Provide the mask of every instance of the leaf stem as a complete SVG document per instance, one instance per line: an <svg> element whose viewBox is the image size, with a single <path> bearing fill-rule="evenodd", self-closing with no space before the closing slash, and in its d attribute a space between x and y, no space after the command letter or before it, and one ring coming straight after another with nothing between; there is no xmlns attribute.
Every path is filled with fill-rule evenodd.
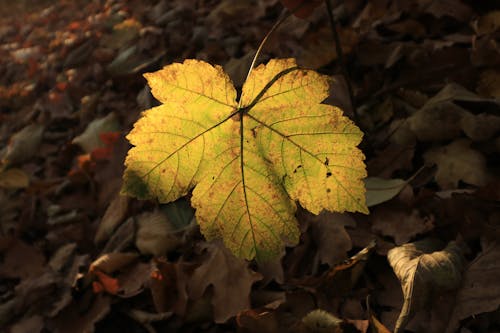
<svg viewBox="0 0 500 333"><path fill-rule="evenodd" d="M301 8L306 2L305 0L293 9L289 11L285 10L280 14L280 18L278 20L271 28L267 33L260 43L258 48L254 56L245 80L244 82L247 81L252 71L255 66L257 59L269 37L273 34L281 24L293 14ZM241 107L240 102L241 104L241 98L238 107Z"/></svg>
<svg viewBox="0 0 500 333"><path fill-rule="evenodd" d="M336 25L335 19L333 15L333 10L331 0L325 0L326 5L332 32L334 38L335 46L337 57L341 70L343 76L346 82L347 87L352 109L353 109L353 114L355 122L359 124L357 111L350 77L345 64L343 53L339 36Z"/></svg>

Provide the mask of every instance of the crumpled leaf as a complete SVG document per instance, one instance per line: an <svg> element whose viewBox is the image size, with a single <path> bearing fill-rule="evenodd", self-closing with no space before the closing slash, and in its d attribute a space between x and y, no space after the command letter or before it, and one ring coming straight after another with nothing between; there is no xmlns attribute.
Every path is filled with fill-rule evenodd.
<svg viewBox="0 0 500 333"><path fill-rule="evenodd" d="M236 257L220 244L214 243L206 245L209 257L193 273L188 285L188 293L193 300L202 297L207 287L213 285L213 292L212 303L214 307L214 318L215 322L220 323L224 322L241 311L250 308L249 296L251 287L253 283L261 279L261 275L249 269L247 262Z"/></svg>
<svg viewBox="0 0 500 333"><path fill-rule="evenodd" d="M255 69L243 87L240 102L236 103L236 92L227 76L218 65L214 67L202 61L185 60L183 64L172 64L155 73L145 74L154 96L164 104L146 111L127 137L134 146L128 153L122 192L143 199L157 198L162 203L173 201L186 194L195 186L191 202L196 211L196 218L206 239L222 238L226 246L242 258L264 260L280 253L284 243L297 244L299 232L294 214L296 209L295 200L315 215L324 209L331 211L358 211L367 213L362 179L366 174L361 151L356 146L362 138L362 132L335 107L320 104L328 95L328 78L314 72L297 68L293 59L271 61Z"/></svg>
<svg viewBox="0 0 500 333"><path fill-rule="evenodd" d="M431 240L426 239L418 242L405 244L399 247L394 248L389 251L387 257L390 264L401 283L404 297L404 303L402 309L395 326L394 333L402 332L410 319L414 316L417 311L422 310L433 294L442 290L452 290L456 288L460 285L462 275L463 261L460 247L454 242L450 242L445 249L437 252L437 244Z"/></svg>
<svg viewBox="0 0 500 333"><path fill-rule="evenodd" d="M374 206L389 200L395 197L406 185L407 181L400 179L386 179L375 177L369 177L365 179L366 195L366 203L367 207Z"/></svg>

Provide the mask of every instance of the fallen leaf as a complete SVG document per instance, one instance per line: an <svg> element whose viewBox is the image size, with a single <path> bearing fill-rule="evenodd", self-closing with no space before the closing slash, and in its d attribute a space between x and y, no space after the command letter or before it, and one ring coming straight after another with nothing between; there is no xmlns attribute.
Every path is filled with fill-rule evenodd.
<svg viewBox="0 0 500 333"><path fill-rule="evenodd" d="M483 243L483 250L468 266L464 272L463 281L454 301L455 306L448 323L447 333L455 332L459 326L460 321L469 317L477 315L482 313L495 311L500 305L500 289L497 282L500 281L500 243L493 241Z"/></svg>
<svg viewBox="0 0 500 333"><path fill-rule="evenodd" d="M68 243L68 244L61 246L52 256L50 260L47 265L54 271L57 272L61 271L66 264L73 255L77 247L77 243Z"/></svg>
<svg viewBox="0 0 500 333"><path fill-rule="evenodd" d="M0 275L6 278L15 278L26 279L38 276L44 272L45 264L45 258L41 251L35 247L17 239L8 239L7 241L9 245L5 252L2 250L2 265L0 265Z"/></svg>
<svg viewBox="0 0 500 333"><path fill-rule="evenodd" d="M460 247L454 242L450 242L445 249L437 252L437 245L428 239L421 241L410 243L391 249L388 253L387 258L395 273L400 281L404 296L404 303L402 309L395 326L394 333L402 332L410 319L414 316L417 311L422 310L433 295L441 290L452 290L456 288L460 285L462 275L463 261Z"/></svg>
<svg viewBox="0 0 500 333"><path fill-rule="evenodd" d="M280 0L286 8L290 10L294 15L300 18L305 18L313 12L315 8L322 4L322 0Z"/></svg>
<svg viewBox="0 0 500 333"><path fill-rule="evenodd" d="M376 177L368 177L363 181L365 181L366 193L366 203L367 207L371 207L387 201L393 198L407 185L407 181L400 179L384 179Z"/></svg>
<svg viewBox="0 0 500 333"><path fill-rule="evenodd" d="M17 189L24 188L28 187L29 183L29 178L27 174L23 170L15 168L10 168L12 169L3 170L3 172L0 168L0 188L13 189Z"/></svg>
<svg viewBox="0 0 500 333"><path fill-rule="evenodd" d="M151 267L150 263L138 262L137 264L131 265L126 269L119 274L118 278L119 286L118 295L121 297L127 298L135 296L142 292L144 290L144 286L149 282L151 273Z"/></svg>
<svg viewBox="0 0 500 333"><path fill-rule="evenodd" d="M499 29L500 29L500 11L492 11L480 17L473 25L478 35L482 35L489 34L493 33Z"/></svg>
<svg viewBox="0 0 500 333"><path fill-rule="evenodd" d="M28 318L26 318L18 322L14 325L11 328L9 332L12 333L38 333L42 331L44 327L44 320L42 316L38 315L35 315Z"/></svg>
<svg viewBox="0 0 500 333"><path fill-rule="evenodd" d="M462 118L461 122L461 126L464 132L471 140L475 142L480 141L485 141L493 139L498 132L500 132L500 117L492 114L483 113L475 115L469 113L465 113Z"/></svg>
<svg viewBox="0 0 500 333"><path fill-rule="evenodd" d="M417 209L410 210L406 207L400 204L392 204L394 205L377 207L371 214L372 224L372 231L380 235L392 237L396 245L401 245L408 242L414 238L415 236L424 234L434 228L434 218L431 216L421 216L421 213Z"/></svg>
<svg viewBox="0 0 500 333"><path fill-rule="evenodd" d="M327 212L323 212L316 216L311 214L307 214L306 219L310 221L310 226L312 230L312 237L317 248L317 251L314 260L317 260L319 264L327 264L331 267L348 258L347 253L352 247L351 239L345 229L347 227L356 227L356 222L352 217L346 214L333 213Z"/></svg>
<svg viewBox="0 0 500 333"><path fill-rule="evenodd" d="M0 161L3 167L17 165L29 160L38 152L38 148L42 140L45 127L39 124L32 124L25 127L10 138L5 154Z"/></svg>
<svg viewBox="0 0 500 333"><path fill-rule="evenodd" d="M295 200L315 215L323 209L341 212L346 211L368 212L364 202L364 187L362 179L366 174L362 160L364 156L356 146L361 140L362 132L335 107L319 103L327 97L328 79L312 71L298 69L292 59L274 60L253 70L243 87L240 102L236 103L236 91L219 66L214 67L202 61L185 60L183 64L172 64L155 73L145 74L155 96L164 105L146 111L127 138L136 146L128 152L122 192L143 199L157 198L162 203L173 201L186 194L195 186L191 200L202 232L208 240L222 238L226 246L242 258L264 260L280 254L284 244L297 244L299 234L295 217Z"/></svg>
<svg viewBox="0 0 500 333"><path fill-rule="evenodd" d="M301 320L303 325L308 329L308 332L315 333L342 333L343 331L342 324L344 320L340 319L328 312L320 309L317 309L310 312L305 316Z"/></svg>
<svg viewBox="0 0 500 333"><path fill-rule="evenodd" d="M180 244L180 240L175 231L174 227L165 214L158 210L151 212L146 212L141 214L136 217L137 223L137 229L135 243L136 246L142 254L158 256L165 256L168 252L173 250Z"/></svg>
<svg viewBox="0 0 500 333"><path fill-rule="evenodd" d="M206 244L208 258L193 272L188 284L188 293L191 299L198 299L202 297L206 289L212 284L213 290L212 302L214 309L214 319L216 323L223 323L240 312L250 308L249 296L252 284L261 279L261 275L249 269L246 261L236 257L223 246L219 243Z"/></svg>
<svg viewBox="0 0 500 333"><path fill-rule="evenodd" d="M486 96L487 97L496 98L500 98L500 70L492 69L488 69L482 72L481 72L477 88L478 93Z"/></svg>
<svg viewBox="0 0 500 333"><path fill-rule="evenodd" d="M430 99L427 103L407 120L410 129L417 137L421 141L441 141L455 138L460 136L461 132L461 122L463 115L467 111L448 100Z"/></svg>
<svg viewBox="0 0 500 333"><path fill-rule="evenodd" d="M105 147L105 143L101 140L100 135L107 132L115 132L120 130L120 125L116 115L112 112L106 116L102 118L96 119L89 123L87 127L83 133L73 139L72 143L78 145L87 153L91 153L97 148Z"/></svg>
<svg viewBox="0 0 500 333"><path fill-rule="evenodd" d="M89 268L89 272L91 273L96 270L98 270L107 274L110 274L128 265L137 259L138 255L135 253L121 253L115 252L113 253L109 253L102 255L97 259L93 261Z"/></svg>
<svg viewBox="0 0 500 333"><path fill-rule="evenodd" d="M98 270L93 270L93 274L96 276L97 280L93 281L92 285L94 293L106 292L113 295L116 295L120 289L120 287L118 279L111 277L105 273Z"/></svg>
<svg viewBox="0 0 500 333"><path fill-rule="evenodd" d="M485 158L481 153L471 148L471 142L465 139L461 139L453 142L446 146L429 150L424 154L424 158L427 163L435 163L437 166L437 171L435 177L436 181L442 189L454 189L458 187L458 182L462 181L469 184L479 186L484 186L488 182L489 176Z"/></svg>
<svg viewBox="0 0 500 333"><path fill-rule="evenodd" d="M54 332L75 332L75 327L80 332L90 333L94 332L94 325L105 317L111 311L111 298L105 295L96 295L95 299L89 307L90 308L82 309L76 301L62 311L54 318L49 318L47 327Z"/></svg>
<svg viewBox="0 0 500 333"><path fill-rule="evenodd" d="M125 219L128 208L129 199L125 196L117 194L106 210L96 231L94 239L94 243L100 243L106 240L111 236L113 232L117 227Z"/></svg>

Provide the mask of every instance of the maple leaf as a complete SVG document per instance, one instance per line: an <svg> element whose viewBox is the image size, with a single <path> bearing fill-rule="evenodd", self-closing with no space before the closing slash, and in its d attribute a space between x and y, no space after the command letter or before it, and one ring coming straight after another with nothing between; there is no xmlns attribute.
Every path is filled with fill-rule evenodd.
<svg viewBox="0 0 500 333"><path fill-rule="evenodd" d="M145 74L154 96L163 104L144 112L127 137L133 146L127 155L122 192L143 199L157 199L163 203L174 201L194 188L191 201L202 232L208 240L222 238L229 249L241 258L263 260L279 254L284 244L294 245L298 242L299 232L295 215L296 201L316 215L323 209L331 211L358 211L366 213L363 179L366 175L362 152L356 147L362 139L362 133L338 108L320 103L328 96L328 78L313 71L298 68L294 59L279 59L257 67L243 86L240 101L236 101L236 89L220 66L212 66L204 61L190 60L169 65L157 72Z"/></svg>

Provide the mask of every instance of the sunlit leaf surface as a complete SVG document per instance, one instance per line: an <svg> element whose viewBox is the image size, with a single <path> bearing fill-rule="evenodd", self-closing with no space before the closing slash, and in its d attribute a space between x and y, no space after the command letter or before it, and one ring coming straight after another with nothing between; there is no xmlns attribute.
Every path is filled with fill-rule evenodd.
<svg viewBox="0 0 500 333"><path fill-rule="evenodd" d="M328 78L313 71L298 69L293 59L271 61L255 69L243 87L240 101L236 101L236 92L229 78L219 66L212 66L199 60L187 60L182 64L172 64L157 72L145 75L154 95L163 104L144 112L127 138L134 147L128 152L122 192L143 199L157 199L164 203L174 201L194 188L191 201L203 234L209 239L222 238L226 246L238 256L249 259L265 260L279 253L285 244L292 245L298 242L299 232L295 218L296 202L317 215L322 209L333 211L367 212L363 179L366 175L363 155L357 147L363 134L338 108L320 103L328 96Z"/></svg>

